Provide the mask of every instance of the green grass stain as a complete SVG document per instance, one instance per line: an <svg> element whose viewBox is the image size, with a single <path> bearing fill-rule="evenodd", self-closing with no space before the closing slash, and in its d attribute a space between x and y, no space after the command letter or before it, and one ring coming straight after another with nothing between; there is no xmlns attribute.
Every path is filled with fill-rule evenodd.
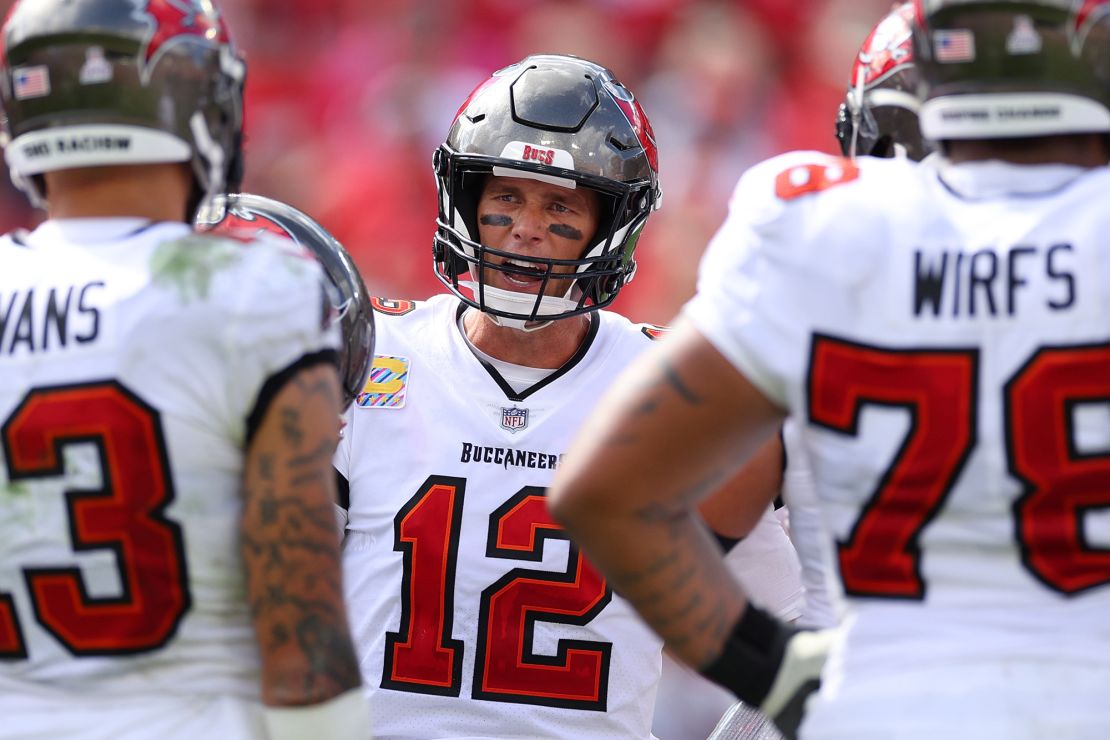
<svg viewBox="0 0 1110 740"><path fill-rule="evenodd" d="M213 277L216 273L229 267L241 258L242 245L209 237L190 235L158 246L150 258L150 269L153 281L156 285L169 286L177 290L183 302L207 298L210 290Z"/></svg>

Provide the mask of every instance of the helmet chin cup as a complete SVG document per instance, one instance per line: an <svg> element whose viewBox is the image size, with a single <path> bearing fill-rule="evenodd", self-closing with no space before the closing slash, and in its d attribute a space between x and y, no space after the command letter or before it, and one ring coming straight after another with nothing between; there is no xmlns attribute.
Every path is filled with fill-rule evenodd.
<svg viewBox="0 0 1110 740"><path fill-rule="evenodd" d="M482 312L488 314L495 323L524 331L533 331L542 328L554 320L562 318L579 307L579 302L566 297L533 294L507 290L486 285L481 285L476 279L459 281L459 286L472 293L474 305ZM568 290L567 296L574 291L573 284Z"/></svg>

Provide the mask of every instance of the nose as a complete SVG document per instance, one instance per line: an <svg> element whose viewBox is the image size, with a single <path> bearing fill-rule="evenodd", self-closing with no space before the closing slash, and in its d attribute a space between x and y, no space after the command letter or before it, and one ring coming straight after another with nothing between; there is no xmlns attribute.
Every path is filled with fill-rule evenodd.
<svg viewBox="0 0 1110 740"><path fill-rule="evenodd" d="M519 211L514 221L513 234L514 240L522 242L535 243L540 242L546 232L547 226L542 207L533 205L528 205Z"/></svg>

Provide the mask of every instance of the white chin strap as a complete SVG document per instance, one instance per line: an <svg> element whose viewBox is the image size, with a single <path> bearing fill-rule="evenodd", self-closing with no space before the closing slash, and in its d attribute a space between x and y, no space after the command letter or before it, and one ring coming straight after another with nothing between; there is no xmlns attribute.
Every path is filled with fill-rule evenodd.
<svg viewBox="0 0 1110 740"><path fill-rule="evenodd" d="M578 308L578 302L564 297L546 295L539 298L539 308L536 321L504 317L489 313L485 314L496 324L521 331L530 332L541 329L551 324L554 319L562 317L566 312ZM484 306L497 311L530 314L536 308L537 296L533 294L510 291L486 285L482 294ZM479 301L479 283L474 280L459 280L459 286L471 289L475 302Z"/></svg>

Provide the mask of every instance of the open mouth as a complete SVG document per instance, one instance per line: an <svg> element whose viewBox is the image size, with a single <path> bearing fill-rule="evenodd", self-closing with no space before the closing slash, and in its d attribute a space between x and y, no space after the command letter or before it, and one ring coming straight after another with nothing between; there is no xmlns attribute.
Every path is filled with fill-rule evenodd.
<svg viewBox="0 0 1110 740"><path fill-rule="evenodd" d="M526 288L539 287L548 273L546 267L539 266L535 263L520 260L508 259L503 263L503 267L512 267L511 271L503 268L502 273L509 284L519 288Z"/></svg>

